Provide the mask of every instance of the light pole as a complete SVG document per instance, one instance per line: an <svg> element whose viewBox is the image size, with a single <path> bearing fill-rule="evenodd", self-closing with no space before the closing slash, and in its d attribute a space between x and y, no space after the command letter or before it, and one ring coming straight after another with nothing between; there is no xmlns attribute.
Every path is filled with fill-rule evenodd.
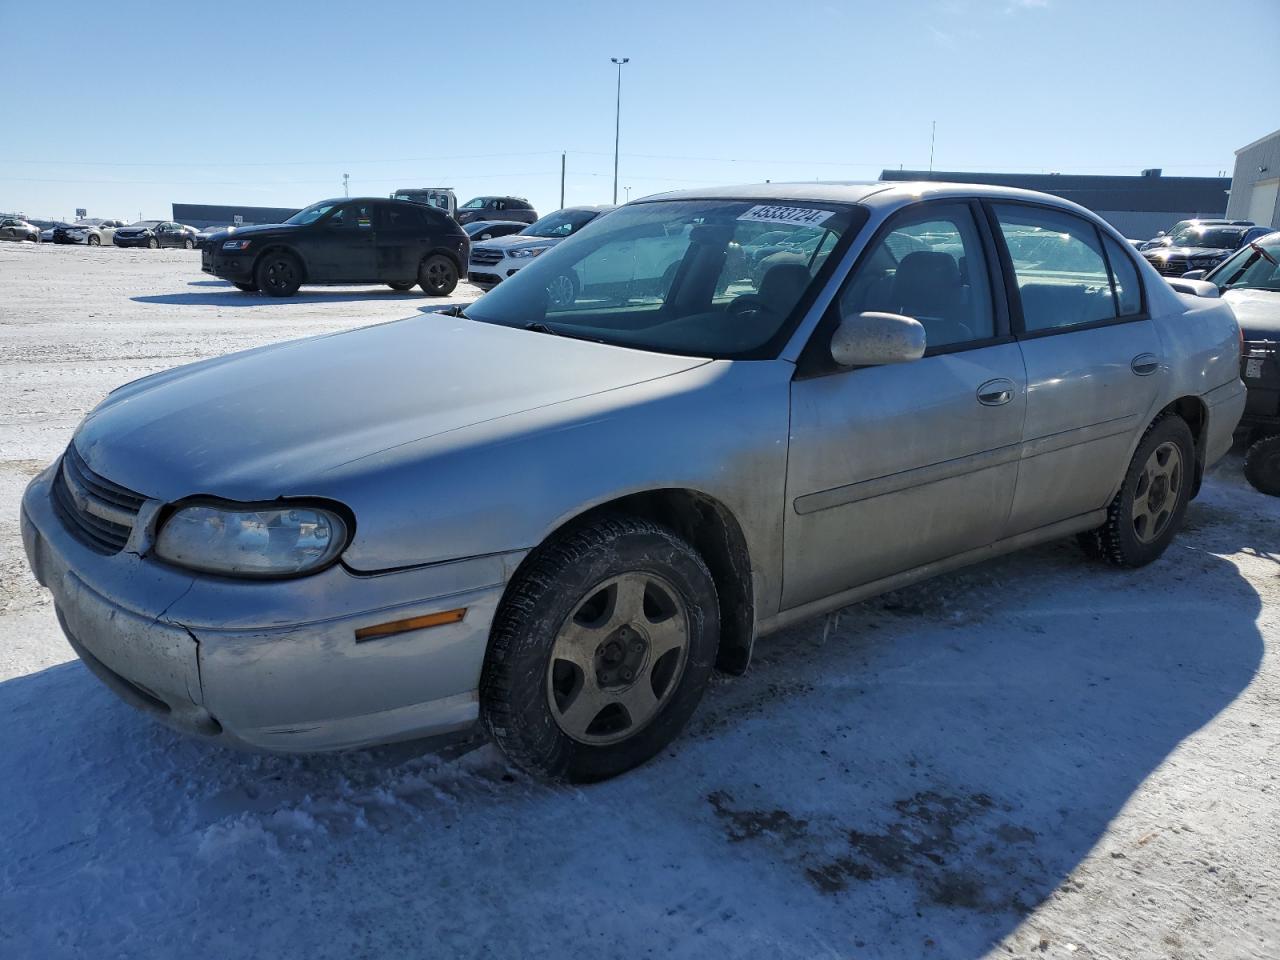
<svg viewBox="0 0 1280 960"><path fill-rule="evenodd" d="M628 57L621 58L611 58L611 62L617 65L617 89L615 123L615 154L613 186L613 202L616 206L618 187L618 170L620 131L620 106L621 72L622 66L630 61Z"/></svg>

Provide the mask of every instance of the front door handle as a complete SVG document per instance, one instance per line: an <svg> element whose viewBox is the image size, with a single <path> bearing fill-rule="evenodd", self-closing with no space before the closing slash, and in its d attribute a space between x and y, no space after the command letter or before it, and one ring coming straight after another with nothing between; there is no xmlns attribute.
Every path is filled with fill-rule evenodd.
<svg viewBox="0 0 1280 960"><path fill-rule="evenodd" d="M1131 362L1131 369L1133 373L1139 376L1147 376L1156 372L1159 368L1159 358L1150 353L1143 353L1133 358Z"/></svg>
<svg viewBox="0 0 1280 960"><path fill-rule="evenodd" d="M997 378L983 383L977 390L977 398L980 404L991 406L1000 406L1008 403L1013 399L1015 387L1013 381L1003 378Z"/></svg>

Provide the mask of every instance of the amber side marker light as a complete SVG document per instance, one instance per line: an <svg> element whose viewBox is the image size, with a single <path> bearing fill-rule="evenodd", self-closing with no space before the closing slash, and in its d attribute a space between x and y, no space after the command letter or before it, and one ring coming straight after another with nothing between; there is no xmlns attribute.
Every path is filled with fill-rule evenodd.
<svg viewBox="0 0 1280 960"><path fill-rule="evenodd" d="M355 630L356 643L401 633L461 622L464 618L468 608L457 609L389 622Z"/></svg>

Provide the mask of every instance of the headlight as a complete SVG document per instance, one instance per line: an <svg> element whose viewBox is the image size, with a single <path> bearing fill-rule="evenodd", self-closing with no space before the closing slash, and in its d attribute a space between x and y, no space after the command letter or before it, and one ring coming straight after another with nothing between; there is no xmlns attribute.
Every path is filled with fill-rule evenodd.
<svg viewBox="0 0 1280 960"><path fill-rule="evenodd" d="M234 239L225 241L222 245L222 249L228 251L242 251L248 249L251 243L249 239Z"/></svg>
<svg viewBox="0 0 1280 960"><path fill-rule="evenodd" d="M537 256L551 248L548 246L532 247L518 249L510 252L509 256L514 259L532 258Z"/></svg>
<svg viewBox="0 0 1280 960"><path fill-rule="evenodd" d="M238 505L198 504L179 508L161 527L155 548L157 556L172 563L194 570L239 577L288 577L314 572L332 563L345 548L348 538L348 524L334 511L314 505L292 504L280 506L243 507Z"/></svg>

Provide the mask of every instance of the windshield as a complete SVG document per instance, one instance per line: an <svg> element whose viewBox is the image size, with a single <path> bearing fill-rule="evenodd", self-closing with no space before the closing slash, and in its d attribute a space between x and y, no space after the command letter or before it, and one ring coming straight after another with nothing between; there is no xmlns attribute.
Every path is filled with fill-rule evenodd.
<svg viewBox="0 0 1280 960"><path fill-rule="evenodd" d="M1171 234L1171 245L1197 248L1217 248L1234 249L1240 242L1245 230L1237 227L1209 227L1201 226L1188 226Z"/></svg>
<svg viewBox="0 0 1280 960"><path fill-rule="evenodd" d="M323 201L305 208L286 220L285 224L305 225L313 223L339 205L337 201Z"/></svg>
<svg viewBox="0 0 1280 960"><path fill-rule="evenodd" d="M1268 235L1243 247L1208 275L1206 279L1216 284L1221 290L1234 289L1256 289L1280 292L1280 232Z"/></svg>
<svg viewBox="0 0 1280 960"><path fill-rule="evenodd" d="M843 204L794 201L774 205L730 200L679 200L631 204L615 211L590 230L577 233L547 252L468 308L467 315L476 320L661 352L718 358L763 358L775 356L799 319L796 308L843 238L852 235L868 216L864 208ZM761 237L780 234L794 242L761 243Z"/></svg>
<svg viewBox="0 0 1280 960"><path fill-rule="evenodd" d="M568 237L599 216L599 211L589 210L561 210L543 217L521 231L521 235L536 237Z"/></svg>
<svg viewBox="0 0 1280 960"><path fill-rule="evenodd" d="M483 208L487 199L483 197L476 197L462 205L462 209L476 209Z"/></svg>

